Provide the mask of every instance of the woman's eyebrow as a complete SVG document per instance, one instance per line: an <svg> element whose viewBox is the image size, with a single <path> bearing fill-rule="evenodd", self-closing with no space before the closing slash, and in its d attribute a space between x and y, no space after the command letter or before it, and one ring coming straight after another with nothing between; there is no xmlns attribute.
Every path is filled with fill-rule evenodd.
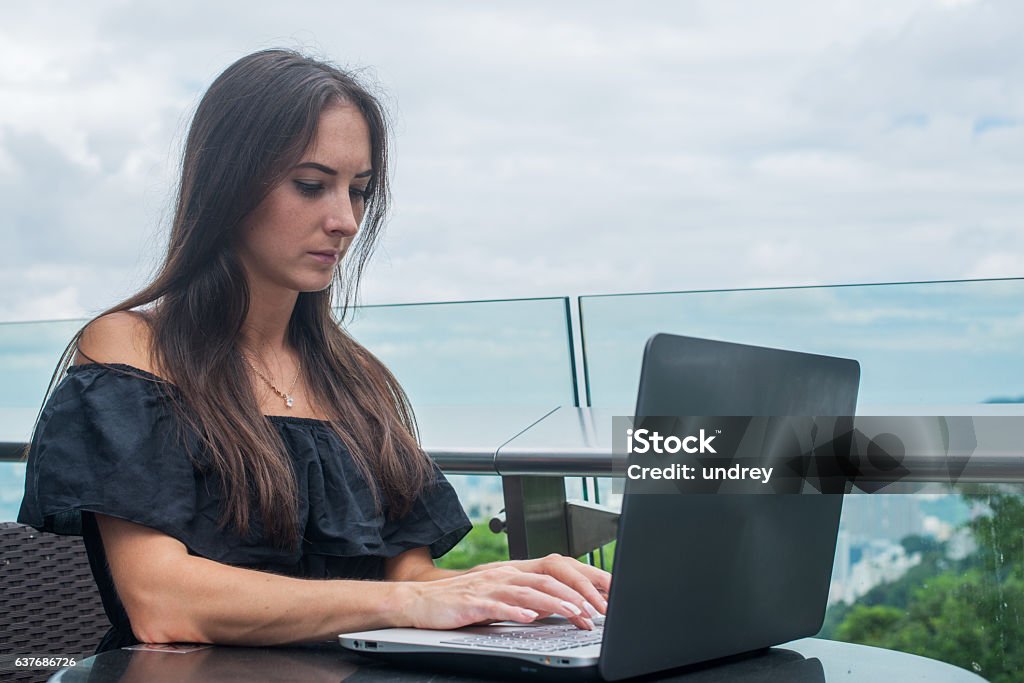
<svg viewBox="0 0 1024 683"><path fill-rule="evenodd" d="M338 175L336 170L321 164L314 162L304 162L299 164L294 167L295 169L302 168L309 168L317 170L330 175Z"/></svg>
<svg viewBox="0 0 1024 683"><path fill-rule="evenodd" d="M333 176L339 174L336 170L327 166L314 162L304 162L296 165L294 168L309 168L320 171L326 174ZM353 177L358 178L370 177L373 173L372 169L357 174Z"/></svg>

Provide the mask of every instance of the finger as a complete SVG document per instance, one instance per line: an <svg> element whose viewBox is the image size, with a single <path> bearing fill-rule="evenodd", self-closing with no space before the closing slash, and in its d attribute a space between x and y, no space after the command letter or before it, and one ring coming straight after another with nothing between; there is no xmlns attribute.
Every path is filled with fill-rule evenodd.
<svg viewBox="0 0 1024 683"><path fill-rule="evenodd" d="M538 612L534 610L512 606L505 606L511 608L510 610L498 608L496 612L509 616L497 617L485 623L493 623L497 621L512 621L526 623L530 623L544 617L549 615L542 612ZM585 630L593 630L595 627L592 619L582 616L567 616L567 620L579 628Z"/></svg>
<svg viewBox="0 0 1024 683"><path fill-rule="evenodd" d="M602 577L583 571L576 570L574 578L569 580L569 584L586 598L588 602L596 608L599 613L604 614L607 612L607 593L603 591L601 584L595 584L595 580L602 581Z"/></svg>
<svg viewBox="0 0 1024 683"><path fill-rule="evenodd" d="M591 618L584 616L570 618L568 621L581 630L594 630L595 626L593 621Z"/></svg>
<svg viewBox="0 0 1024 683"><path fill-rule="evenodd" d="M488 600L480 606L480 613L486 614L486 617L472 623L483 625L504 621L510 621L524 623L530 623L541 617L538 611L504 601L498 600Z"/></svg>
<svg viewBox="0 0 1024 683"><path fill-rule="evenodd" d="M578 628L590 630L594 627L591 618L595 609L599 611L606 609L603 597L591 595L589 600L570 586L548 573L537 573L545 560L551 570L551 557L544 560L532 562L531 571L511 572L489 572L489 578L497 582L528 587L547 595L547 600L539 603L523 601L534 599L535 595L518 593L514 599L518 604L534 609L541 608L565 617ZM582 575L577 575L578 582L582 587L593 590L592 585ZM591 599L598 604L598 608L591 608ZM570 559L559 556L552 556L564 560ZM553 603L552 598L558 598Z"/></svg>
<svg viewBox="0 0 1024 683"><path fill-rule="evenodd" d="M496 588L491 596L510 604L540 613L551 614L557 614L566 618L572 623L581 628L592 629L594 625L582 608L573 602L551 594L545 590L527 585L510 585ZM550 577L535 575L534 583L547 584ZM549 581L557 584L553 579Z"/></svg>
<svg viewBox="0 0 1024 683"><path fill-rule="evenodd" d="M585 575L599 591L607 593L610 589L612 576L610 572L597 567L580 562L578 567L579 571Z"/></svg>
<svg viewBox="0 0 1024 683"><path fill-rule="evenodd" d="M600 592L606 593L610 590L611 580L611 573L598 567L581 562L572 558L563 558L569 561L569 566L583 574L594 586Z"/></svg>
<svg viewBox="0 0 1024 683"><path fill-rule="evenodd" d="M561 601L561 605L565 607L570 611L569 615L563 612L561 616L565 616L570 623L584 630L594 630L594 624L588 612L584 609L577 614L578 607L567 601Z"/></svg>
<svg viewBox="0 0 1024 683"><path fill-rule="evenodd" d="M565 604L559 607L553 607L552 611L567 617L589 616L586 607L588 601L586 597L571 586L556 577L549 574L541 574L525 572L517 576L508 576L504 577L509 583L520 586L525 586L543 593ZM581 583L591 586L584 579Z"/></svg>
<svg viewBox="0 0 1024 683"><path fill-rule="evenodd" d="M607 611L607 601L598 588L605 583L604 571L584 564L572 558L556 555L546 557L542 566L546 573L573 589L585 598L586 602L602 614ZM595 586L595 581L602 582Z"/></svg>
<svg viewBox="0 0 1024 683"><path fill-rule="evenodd" d="M588 612L588 617L597 613L604 614L607 610L607 600L588 578L581 573L568 568L554 575L554 577L575 590L585 598L584 610ZM593 609L595 613L589 613Z"/></svg>
<svg viewBox="0 0 1024 683"><path fill-rule="evenodd" d="M596 588L607 591L610 587L611 579L611 573L598 567L585 563L574 558L553 553L538 561L545 572L562 568L568 568L579 572L585 576Z"/></svg>

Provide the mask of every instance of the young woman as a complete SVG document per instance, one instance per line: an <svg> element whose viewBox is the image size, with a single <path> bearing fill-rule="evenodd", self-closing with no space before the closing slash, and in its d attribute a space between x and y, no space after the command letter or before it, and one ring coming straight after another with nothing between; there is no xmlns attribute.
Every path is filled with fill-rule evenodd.
<svg viewBox="0 0 1024 683"><path fill-rule="evenodd" d="M389 199L386 120L378 103L353 77L329 65L287 51L269 50L246 56L218 77L199 104L187 139L178 198L166 260L151 285L89 323L70 344L53 379L67 373L49 396L34 430L20 521L44 530L82 532L111 627L99 651L143 641L264 645L330 639L340 632L386 626L449 628L496 620L528 621L553 613L567 616L580 628L593 628L588 615L605 611L609 573L557 555L538 560L495 563L460 572L436 569L432 560L450 550L471 528L449 484L417 444L411 409L397 381L379 361L340 329L332 315L332 296L339 289L345 311L384 221Z"/></svg>

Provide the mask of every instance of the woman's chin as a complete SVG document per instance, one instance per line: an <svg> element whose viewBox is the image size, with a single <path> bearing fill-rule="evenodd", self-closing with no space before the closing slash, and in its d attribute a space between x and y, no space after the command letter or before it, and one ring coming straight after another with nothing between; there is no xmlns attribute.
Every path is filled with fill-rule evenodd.
<svg viewBox="0 0 1024 683"><path fill-rule="evenodd" d="M335 278L334 269L310 272L295 272L285 275L277 280L278 284L300 293L304 292L309 293L321 291L330 287Z"/></svg>
<svg viewBox="0 0 1024 683"><path fill-rule="evenodd" d="M330 287L334 280L333 277L326 279L308 280L295 284L299 285L295 288L301 293L312 293L324 291Z"/></svg>

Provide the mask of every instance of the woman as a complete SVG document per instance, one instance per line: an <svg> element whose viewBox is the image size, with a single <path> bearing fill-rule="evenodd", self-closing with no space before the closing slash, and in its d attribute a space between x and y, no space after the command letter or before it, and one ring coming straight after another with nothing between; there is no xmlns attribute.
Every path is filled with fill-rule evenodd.
<svg viewBox="0 0 1024 683"><path fill-rule="evenodd" d="M387 626L449 628L495 620L529 621L555 612L583 628L593 628L587 613L604 612L610 575L569 558L496 563L461 572L436 569L432 560L451 549L471 528L449 484L415 442L412 414L400 385L381 363L339 328L330 315L336 279L347 309L386 215L388 196L387 124L377 101L348 74L290 51L268 50L244 57L217 78L198 106L186 143L178 200L166 260L152 284L91 322L72 340L55 375L73 361L41 413L32 439L21 521L47 531L80 527L112 627L99 651L142 641L265 645L329 639L341 632Z"/></svg>

